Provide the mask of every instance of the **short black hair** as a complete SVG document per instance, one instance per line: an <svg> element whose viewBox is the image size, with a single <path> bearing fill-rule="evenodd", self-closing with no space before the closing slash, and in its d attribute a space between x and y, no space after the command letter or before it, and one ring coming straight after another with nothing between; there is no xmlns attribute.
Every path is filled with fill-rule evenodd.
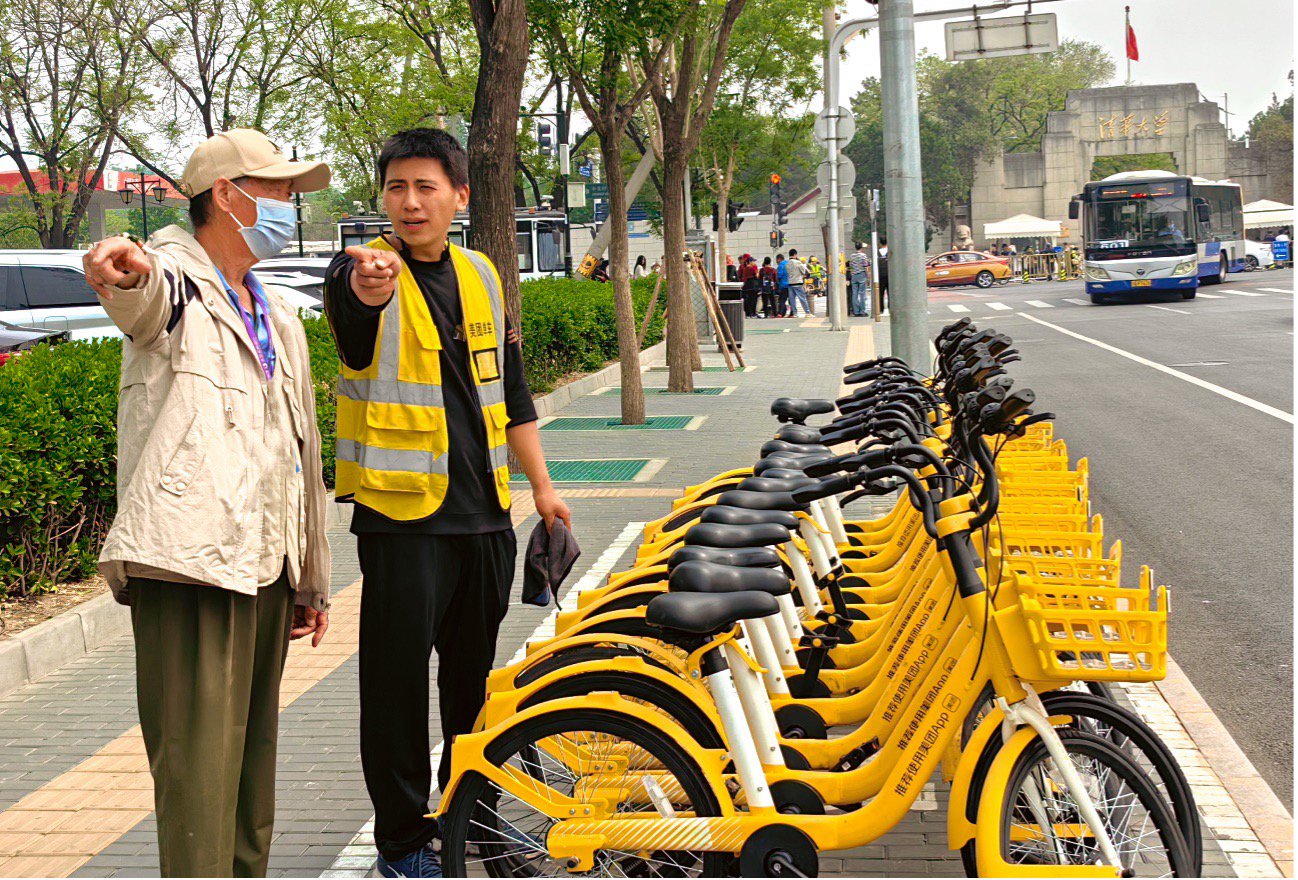
<svg viewBox="0 0 1298 880"><path fill-rule="evenodd" d="M782 253L777 253L776 258L777 261L780 261L784 260L784 254Z"/></svg>
<svg viewBox="0 0 1298 880"><path fill-rule="evenodd" d="M394 159L423 158L439 160L452 185L458 189L468 185L468 165L467 154L457 139L442 129L416 128L397 132L385 141L378 158L379 183L381 187L385 184L387 168Z"/></svg>
<svg viewBox="0 0 1298 880"><path fill-rule="evenodd" d="M797 255L798 251L795 249L790 249L789 253L789 257L791 258Z"/></svg>
<svg viewBox="0 0 1298 880"><path fill-rule="evenodd" d="M191 198L188 207L188 211L192 227L195 231L212 220L213 202L213 188L209 189ZM241 176L233 179L229 182L239 185L248 180L247 176Z"/></svg>

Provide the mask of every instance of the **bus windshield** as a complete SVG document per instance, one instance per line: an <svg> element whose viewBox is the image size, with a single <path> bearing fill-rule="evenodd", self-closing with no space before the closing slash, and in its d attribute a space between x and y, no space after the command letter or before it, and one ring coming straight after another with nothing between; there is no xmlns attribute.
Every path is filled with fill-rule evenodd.
<svg viewBox="0 0 1298 880"><path fill-rule="evenodd" d="M1091 188L1086 212L1088 249L1109 250L1179 247L1192 242L1190 203L1185 180L1163 182L1102 185Z"/></svg>

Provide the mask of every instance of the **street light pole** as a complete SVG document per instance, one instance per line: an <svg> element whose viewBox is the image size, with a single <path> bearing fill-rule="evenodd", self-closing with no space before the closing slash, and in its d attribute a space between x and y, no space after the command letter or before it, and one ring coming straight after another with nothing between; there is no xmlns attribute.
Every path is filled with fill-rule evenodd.
<svg viewBox="0 0 1298 880"><path fill-rule="evenodd" d="M828 235L827 274L828 285L827 298L827 309L831 331L845 330L841 300L841 278L838 256L841 249L840 236L839 171L840 149L838 138L838 109L837 78L832 74L833 66L829 56L832 52L836 25L836 7L832 0L823 5L823 25L826 50L824 74L825 101L828 135L826 142L829 166L829 187L825 212Z"/></svg>
<svg viewBox="0 0 1298 880"><path fill-rule="evenodd" d="M881 83L882 91L884 172L888 195L889 285L892 353L926 375L931 369L928 338L927 288L924 269L925 237L915 55L913 0L880 0Z"/></svg>
<svg viewBox="0 0 1298 880"><path fill-rule="evenodd" d="M304 257L303 226L302 215L302 198L301 193L294 193L295 213L295 222L297 234L299 257ZM296 146L293 147L292 161L298 161L298 154Z"/></svg>
<svg viewBox="0 0 1298 880"><path fill-rule="evenodd" d="M555 81L556 91L556 123L557 145L559 152L560 190L563 203L563 211L565 220L563 232L564 267L565 277L572 278L571 224L568 194L568 184L571 159L569 141L569 121L563 99L563 76L558 76Z"/></svg>
<svg viewBox="0 0 1298 880"><path fill-rule="evenodd" d="M146 242L149 237L149 231L147 215L148 194L144 174L145 170L143 166L140 166L138 184L140 188L140 192L142 209L142 216L143 238Z"/></svg>

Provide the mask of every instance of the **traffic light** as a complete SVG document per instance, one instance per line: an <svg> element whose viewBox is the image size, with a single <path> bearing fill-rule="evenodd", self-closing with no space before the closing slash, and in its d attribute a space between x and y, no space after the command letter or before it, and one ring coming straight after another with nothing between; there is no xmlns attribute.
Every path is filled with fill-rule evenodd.
<svg viewBox="0 0 1298 880"><path fill-rule="evenodd" d="M744 218L739 217L739 212L744 208L744 204L740 203L729 202L727 210L727 228L729 232L736 232L742 224Z"/></svg>
<svg viewBox="0 0 1298 880"><path fill-rule="evenodd" d="M542 153L552 153L554 149L554 130L550 123L543 121L537 121L537 135L538 147Z"/></svg>
<svg viewBox="0 0 1298 880"><path fill-rule="evenodd" d="M776 229L772 229L770 233L770 247L773 249L777 249L783 246L785 238L782 230Z"/></svg>
<svg viewBox="0 0 1298 880"><path fill-rule="evenodd" d="M719 208L718 204L714 202L712 209L712 230L715 232L719 231L720 226L719 223Z"/></svg>

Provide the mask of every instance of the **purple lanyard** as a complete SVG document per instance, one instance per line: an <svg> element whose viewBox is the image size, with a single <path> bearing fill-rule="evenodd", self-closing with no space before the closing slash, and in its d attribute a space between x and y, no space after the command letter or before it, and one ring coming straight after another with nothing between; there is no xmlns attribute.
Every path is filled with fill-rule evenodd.
<svg viewBox="0 0 1298 880"><path fill-rule="evenodd" d="M269 308L259 283L250 272L245 278L245 284L254 302L254 314L249 314L243 307L236 294L218 268L217 274L225 288L232 304L240 316L248 333L263 373L268 381L272 381L275 367L276 356L270 335L268 318Z"/></svg>

